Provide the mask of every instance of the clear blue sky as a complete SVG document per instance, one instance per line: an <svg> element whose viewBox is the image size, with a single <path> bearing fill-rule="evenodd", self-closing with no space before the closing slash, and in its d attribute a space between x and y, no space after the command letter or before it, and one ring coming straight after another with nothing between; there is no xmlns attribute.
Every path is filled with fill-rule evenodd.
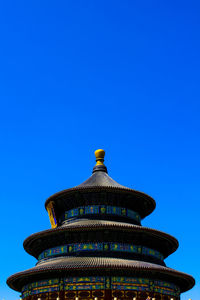
<svg viewBox="0 0 200 300"><path fill-rule="evenodd" d="M200 144L199 138L200 126L200 1L136 1L130 0L116 1L63 1L39 0L29 1L7 1L0 2L0 158L1 240L1 262L0 299L11 300L18 299L18 294L7 287L5 283L7 277L15 272L27 269L35 264L35 260L24 251L22 244L24 239L31 234L51 227L44 206L46 198L57 191L77 185L89 177L95 161L93 153L96 148L106 149L106 163L109 173L114 179L122 184L144 192L155 198L157 205L155 212L143 221L143 225L165 231L175 236L180 242L180 248L165 261L169 266L192 275L198 280L195 288L189 292L182 295L182 300L189 299L200 300L199 270L200 236L199 216Z"/></svg>

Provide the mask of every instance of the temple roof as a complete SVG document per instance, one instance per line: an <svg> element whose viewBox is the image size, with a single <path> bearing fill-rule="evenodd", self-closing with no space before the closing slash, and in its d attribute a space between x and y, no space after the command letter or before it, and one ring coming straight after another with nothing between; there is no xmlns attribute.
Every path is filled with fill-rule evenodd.
<svg viewBox="0 0 200 300"><path fill-rule="evenodd" d="M33 234L24 241L24 247L27 252L37 258L44 250L48 250L52 251L52 247L62 246L64 244L84 243L85 241L105 243L110 242L115 242L141 245L160 252L165 258L176 250L178 246L178 241L170 235L160 231L130 223L132 221L118 218L117 220L109 218L107 215L102 217L101 211L97 210L96 220L92 214L82 213L80 219L79 210L82 207L98 206L109 207L116 207L129 209L138 214L143 218L152 212L155 207L155 203L154 199L147 195L138 191L128 188L118 183L109 176L104 161L105 152L100 149L95 152L97 163L93 169L93 173L87 180L73 188L65 190L55 194L48 198L45 204L51 218L55 218L56 222L54 225L59 227ZM7 282L10 287L20 292L23 286L36 281L51 278L58 278L70 276L79 276L84 269L84 274L108 276L129 276L161 280L172 283L180 287L181 292L187 291L193 287L195 282L192 276L172 269L165 266L165 264L148 258L148 263L146 258L142 257L128 257L125 253L119 257L105 253L103 257L99 252L94 253L89 257L82 252L76 253L72 256L69 252L57 257L50 257L39 260L35 267L22 272L17 273L9 277ZM73 218L69 218L67 212L77 210L76 214L71 214Z"/></svg>

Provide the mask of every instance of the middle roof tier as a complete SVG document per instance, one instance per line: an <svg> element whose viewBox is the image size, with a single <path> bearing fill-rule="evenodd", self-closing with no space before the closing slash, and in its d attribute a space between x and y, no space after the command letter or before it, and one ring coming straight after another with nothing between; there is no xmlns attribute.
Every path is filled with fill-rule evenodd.
<svg viewBox="0 0 200 300"><path fill-rule="evenodd" d="M147 247L148 249L158 251L163 257L163 259L167 257L178 248L178 241L172 236L164 232L149 228L122 222L117 222L101 220L96 220L83 219L52 229L50 229L33 234L24 241L24 248L28 253L37 258L46 250L60 246L69 246L73 244L99 243L107 243L110 248L115 243L118 245L125 245ZM76 248L70 253L76 256ZM65 253L69 255L69 252Z"/></svg>

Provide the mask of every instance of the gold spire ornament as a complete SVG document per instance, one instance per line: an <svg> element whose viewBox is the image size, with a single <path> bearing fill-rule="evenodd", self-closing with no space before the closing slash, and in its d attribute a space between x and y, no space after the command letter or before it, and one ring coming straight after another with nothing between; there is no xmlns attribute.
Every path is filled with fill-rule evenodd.
<svg viewBox="0 0 200 300"><path fill-rule="evenodd" d="M96 162L96 166L100 165L104 165L104 161L105 151L103 149L99 149L95 151Z"/></svg>

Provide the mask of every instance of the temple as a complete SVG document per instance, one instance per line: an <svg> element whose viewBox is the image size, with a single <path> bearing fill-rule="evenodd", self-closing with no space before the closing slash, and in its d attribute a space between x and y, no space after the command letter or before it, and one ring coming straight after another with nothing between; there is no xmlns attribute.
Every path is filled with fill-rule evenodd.
<svg viewBox="0 0 200 300"><path fill-rule="evenodd" d="M148 299L159 300L179 300L181 293L191 289L196 281L190 275L177 271L166 266L164 260L178 248L178 241L169 234L142 226L141 221L155 209L155 202L153 198L141 192L120 185L109 176L104 161L105 151L100 149L95 151L96 161L91 177L81 184L72 188L64 190L53 195L46 200L45 207L48 212L52 228L29 236L24 242L24 249L38 260L34 267L10 276L7 281L8 285L13 289L21 293L22 299L27 300L49 299L62 300L66 299L95 300L126 300L144 300Z"/></svg>

